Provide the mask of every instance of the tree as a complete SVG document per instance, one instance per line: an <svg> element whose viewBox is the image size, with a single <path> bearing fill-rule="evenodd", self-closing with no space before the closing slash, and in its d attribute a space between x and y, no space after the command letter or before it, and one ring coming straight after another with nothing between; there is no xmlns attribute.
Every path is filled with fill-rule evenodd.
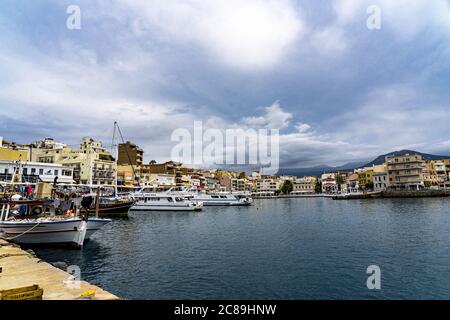
<svg viewBox="0 0 450 320"><path fill-rule="evenodd" d="M238 177L240 179L245 179L246 177L246 176L245 172L241 172Z"/></svg>
<svg viewBox="0 0 450 320"><path fill-rule="evenodd" d="M291 181L290 180L286 180L283 185L281 189L281 192L285 194L288 194L292 192L293 190L293 185Z"/></svg>
<svg viewBox="0 0 450 320"><path fill-rule="evenodd" d="M317 180L315 187L315 192L318 193L322 193L322 185L321 181Z"/></svg>
<svg viewBox="0 0 450 320"><path fill-rule="evenodd" d="M374 186L373 182L368 182L370 183L366 183L365 186L366 189L373 190Z"/></svg>
<svg viewBox="0 0 450 320"><path fill-rule="evenodd" d="M342 184L346 183L345 182L345 181L340 173L339 172L336 176L336 182L338 186L338 189L340 192Z"/></svg>

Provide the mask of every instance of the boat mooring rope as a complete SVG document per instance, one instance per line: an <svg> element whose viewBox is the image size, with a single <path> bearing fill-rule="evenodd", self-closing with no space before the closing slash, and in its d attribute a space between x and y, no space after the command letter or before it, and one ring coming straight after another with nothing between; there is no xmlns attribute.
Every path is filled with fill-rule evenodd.
<svg viewBox="0 0 450 320"><path fill-rule="evenodd" d="M38 222L38 223L29 229L20 234L13 237L7 238L4 239L6 240L13 240L24 235L33 230L42 223L40 222Z"/></svg>

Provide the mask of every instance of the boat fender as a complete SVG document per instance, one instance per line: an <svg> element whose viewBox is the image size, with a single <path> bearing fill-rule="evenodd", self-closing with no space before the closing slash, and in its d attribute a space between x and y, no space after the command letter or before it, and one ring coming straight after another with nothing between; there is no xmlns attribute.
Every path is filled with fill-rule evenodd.
<svg viewBox="0 0 450 320"><path fill-rule="evenodd" d="M41 207L34 207L32 210L32 214L34 215L38 215L42 214L43 210Z"/></svg>

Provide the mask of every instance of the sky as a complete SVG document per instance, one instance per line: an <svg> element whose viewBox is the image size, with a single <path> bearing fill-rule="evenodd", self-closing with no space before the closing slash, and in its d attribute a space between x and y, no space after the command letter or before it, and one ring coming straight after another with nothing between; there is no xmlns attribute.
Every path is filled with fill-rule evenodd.
<svg viewBox="0 0 450 320"><path fill-rule="evenodd" d="M226 0L164 0L158 1L116 0L2 0L0 4L0 135L6 140L25 144L48 136L75 146L83 136L91 136L111 145L114 120L119 122L125 137L145 149L145 160L169 160L174 143L170 135L178 128L192 128L194 121L202 121L206 128L271 128L280 130L280 166L285 167L308 167L325 164L336 165L367 159L395 150L410 149L437 154L450 154L450 4L448 0L333 0ZM81 11L81 29L69 30L66 25L68 5L78 5ZM366 23L371 14L366 11L371 4L381 9L381 29L369 29Z"/></svg>

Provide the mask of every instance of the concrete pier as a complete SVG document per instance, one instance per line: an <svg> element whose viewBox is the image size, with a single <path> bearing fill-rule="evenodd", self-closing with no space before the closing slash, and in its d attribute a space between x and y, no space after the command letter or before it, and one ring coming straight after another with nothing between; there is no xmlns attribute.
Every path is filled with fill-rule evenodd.
<svg viewBox="0 0 450 320"><path fill-rule="evenodd" d="M22 250L19 246L12 244L0 239L0 291L36 285L43 289L43 300L72 300L81 299L104 300L118 300L118 297L96 286L90 284L84 281L71 281L69 274L35 257L26 251Z"/></svg>

